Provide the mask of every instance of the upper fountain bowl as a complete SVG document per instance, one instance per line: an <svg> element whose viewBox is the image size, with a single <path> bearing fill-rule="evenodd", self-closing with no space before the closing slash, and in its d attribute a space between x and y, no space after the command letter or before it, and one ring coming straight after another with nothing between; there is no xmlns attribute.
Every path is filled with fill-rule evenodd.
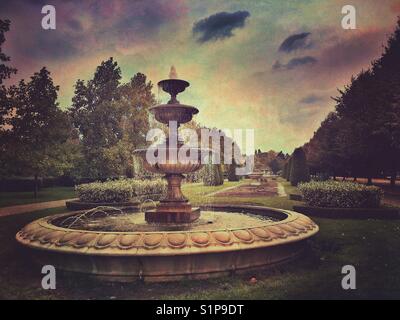
<svg viewBox="0 0 400 320"><path fill-rule="evenodd" d="M190 85L187 81L179 79L166 79L159 82L158 81L158 86L162 88L163 90L171 95L171 100L167 103L171 104L178 103L180 102L176 99L177 94L178 94L184 91Z"/></svg>

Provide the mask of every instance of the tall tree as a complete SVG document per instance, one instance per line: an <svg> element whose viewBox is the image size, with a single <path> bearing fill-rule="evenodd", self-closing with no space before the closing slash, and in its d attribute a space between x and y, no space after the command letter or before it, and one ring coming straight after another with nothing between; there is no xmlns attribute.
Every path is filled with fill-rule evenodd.
<svg viewBox="0 0 400 320"><path fill-rule="evenodd" d="M290 179L291 185L295 186L299 183L302 182L306 182L310 181L309 169L307 163L306 156L302 148L301 147L295 149L292 156L292 161L290 173Z"/></svg>
<svg viewBox="0 0 400 320"><path fill-rule="evenodd" d="M79 131L82 139L83 149L86 162L86 175L95 178L101 178L118 175L132 175L133 160L132 153L135 148L145 144L145 139L149 126L148 108L155 103L151 82L148 82L144 74L138 73L127 84L121 84L121 71L116 61L112 57L97 67L93 79L86 81L78 80L75 86L75 93L72 106L70 110L75 126Z"/></svg>
<svg viewBox="0 0 400 320"><path fill-rule="evenodd" d="M399 160L400 156L400 58L400 17L394 32L390 37L382 55L379 59L373 62L373 71L376 77L375 87L379 89L380 102L379 106L380 112L376 120L376 125L375 134L381 138L383 147L385 147L383 152L385 161L384 166L391 176L391 186L395 186L397 173L400 168Z"/></svg>
<svg viewBox="0 0 400 320"><path fill-rule="evenodd" d="M39 72L35 73L27 83L22 79L18 85L10 87L10 98L15 112L14 116L6 119L6 123L10 126L7 136L8 154L13 159L12 164L9 169L12 173L20 175L33 175L35 179L35 187L34 192L36 198L38 186L38 177L46 175L50 172L59 171L62 165L60 147L68 138L71 129L69 120L67 114L58 108L57 98L57 94L59 87L55 86L49 72L46 68L42 68Z"/></svg>
<svg viewBox="0 0 400 320"><path fill-rule="evenodd" d="M282 169L283 163L284 162L280 162L276 159L278 158L276 158L272 159L269 163L269 165L273 173L275 174L280 170Z"/></svg>
<svg viewBox="0 0 400 320"><path fill-rule="evenodd" d="M5 33L9 31L10 25L10 20L0 20L0 126L4 125L4 122L7 116L9 116L11 111L11 105L7 95L7 89L4 83L5 80L10 78L12 74L15 74L17 70L16 69L6 65L6 63L10 61L10 57L3 52L2 47L5 41Z"/></svg>
<svg viewBox="0 0 400 320"><path fill-rule="evenodd" d="M391 174L391 186L395 185L397 173L400 165L398 160L400 156L400 25L399 18L396 29L389 39L381 57L373 62L370 69L361 71L358 75L352 78L350 83L343 90L339 90L339 96L334 99L337 103L335 111L326 118L305 148L313 168L319 168L329 172L335 176L339 174L346 176L350 174L354 177L361 176L368 178L368 183L372 183L372 176Z"/></svg>

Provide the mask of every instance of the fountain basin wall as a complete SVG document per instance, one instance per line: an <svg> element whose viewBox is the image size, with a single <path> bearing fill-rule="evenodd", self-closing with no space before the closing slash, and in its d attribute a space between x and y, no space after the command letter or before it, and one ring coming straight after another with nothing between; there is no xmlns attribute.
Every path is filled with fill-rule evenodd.
<svg viewBox="0 0 400 320"><path fill-rule="evenodd" d="M33 258L41 265L50 264L61 270L88 274L112 281L131 281L137 279L148 281L168 281L182 279L199 279L238 273L250 270L264 268L294 259L303 251L306 240L318 232L318 226L309 218L301 214L291 211L254 206L213 205L206 210L237 212L245 211L254 214L272 216L281 220L252 227L177 231L131 232L109 232L77 230L58 227L51 222L60 217L68 217L72 213L43 218L29 224L15 236L19 243L29 248Z"/></svg>

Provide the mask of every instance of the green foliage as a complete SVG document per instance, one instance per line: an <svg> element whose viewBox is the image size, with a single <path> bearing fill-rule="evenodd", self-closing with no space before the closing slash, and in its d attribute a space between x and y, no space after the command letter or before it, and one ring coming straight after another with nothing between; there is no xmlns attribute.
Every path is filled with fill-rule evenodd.
<svg viewBox="0 0 400 320"><path fill-rule="evenodd" d="M228 170L228 176L227 174L228 181L237 181L241 180L238 178L240 178L236 173L237 164L236 163L234 159L233 158L232 164L229 165Z"/></svg>
<svg viewBox="0 0 400 320"><path fill-rule="evenodd" d="M7 117L11 113L12 105L8 96L8 91L3 82L11 77L11 75L16 73L18 71L14 68L10 67L4 64L10 61L10 57L3 53L2 46L5 41L5 33L9 31L10 24L9 20L0 20L0 126L4 125ZM2 134L3 128L0 127L0 139ZM1 153L4 151L0 149L0 161L2 160ZM4 147L1 144L0 147Z"/></svg>
<svg viewBox="0 0 400 320"><path fill-rule="evenodd" d="M140 198L141 200L148 199L154 199L154 195L164 194L166 191L166 182L160 179L154 180L144 180L122 179L120 180L83 184L76 186L76 191L80 200L86 202L126 202L134 198Z"/></svg>
<svg viewBox="0 0 400 320"><path fill-rule="evenodd" d="M290 177L292 169L292 166L293 160L291 156L288 161L287 175L286 175L285 179L288 181L290 181Z"/></svg>
<svg viewBox="0 0 400 320"><path fill-rule="evenodd" d="M283 168L282 161L278 161L278 160L279 159L276 158L272 159L269 163L269 165L273 173L275 174Z"/></svg>
<svg viewBox="0 0 400 320"><path fill-rule="evenodd" d="M57 94L59 87L55 86L49 72L46 68L42 68L39 72L34 74L28 83L21 79L18 85L12 86L9 90L9 94L13 107L13 112L15 116L7 118L5 122L11 128L3 133L3 146L7 151L3 156L2 163L8 175L12 174L22 176L34 176L36 181L38 176L57 174L61 174L68 168L70 151L64 148L72 128L67 114L58 107L57 98Z"/></svg>
<svg viewBox="0 0 400 320"><path fill-rule="evenodd" d="M121 71L116 62L111 58L99 65L92 79L86 82L78 80L75 86L75 94L70 112L75 126L79 131L82 141L84 158L86 163L84 175L93 178L113 177L123 175L132 176L133 160L132 156L134 149L145 144L145 137L149 127L148 108L155 103L151 82L148 82L144 74L138 73L127 83L121 84Z"/></svg>
<svg viewBox="0 0 400 320"><path fill-rule="evenodd" d="M299 183L302 182L306 182L310 181L310 176L306 158L305 154L302 148L296 148L293 153L292 157L292 161L290 173L290 181L293 186L295 186Z"/></svg>
<svg viewBox="0 0 400 320"><path fill-rule="evenodd" d="M282 178L287 179L288 175L288 162L285 162L284 167L283 165L282 175L281 173L282 177Z"/></svg>
<svg viewBox="0 0 400 320"><path fill-rule="evenodd" d="M339 95L335 98L336 104L336 110L328 115L305 148L309 160L314 174L318 172L326 172L334 176L338 175L371 178L379 174L390 175L392 187L395 183L396 175L400 168L398 160L400 156L400 61L400 18L395 31L390 37L381 57L372 62L372 67L359 73L351 78L350 84L339 90Z"/></svg>
<svg viewBox="0 0 400 320"><path fill-rule="evenodd" d="M315 181L299 184L299 189L303 196L304 201L310 206L321 207L355 208L372 208L379 207L383 194L382 190L375 186L368 186L351 182L340 182L331 180L320 182Z"/></svg>
<svg viewBox="0 0 400 320"><path fill-rule="evenodd" d="M221 165L219 164L215 164L209 163L204 166L202 174L203 184L206 186L218 186L223 184L224 183L224 179Z"/></svg>

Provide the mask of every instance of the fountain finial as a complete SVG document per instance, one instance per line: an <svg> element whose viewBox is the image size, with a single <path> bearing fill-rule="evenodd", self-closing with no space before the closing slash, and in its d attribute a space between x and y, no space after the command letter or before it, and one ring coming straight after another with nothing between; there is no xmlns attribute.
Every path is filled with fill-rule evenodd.
<svg viewBox="0 0 400 320"><path fill-rule="evenodd" d="M178 77L175 66L173 65L172 64L169 75L169 79L178 79Z"/></svg>

